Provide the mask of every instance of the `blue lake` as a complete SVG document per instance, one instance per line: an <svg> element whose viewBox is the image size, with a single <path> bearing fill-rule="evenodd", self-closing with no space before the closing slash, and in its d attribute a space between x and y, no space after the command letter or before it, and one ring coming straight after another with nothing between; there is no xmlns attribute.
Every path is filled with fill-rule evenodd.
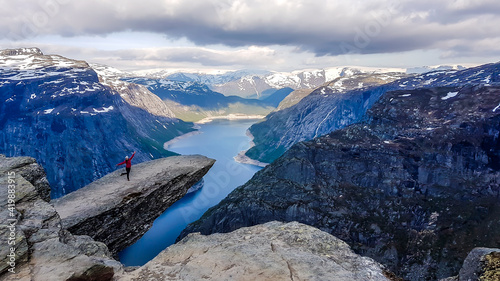
<svg viewBox="0 0 500 281"><path fill-rule="evenodd" d="M137 242L119 253L120 261L127 266L134 266L143 265L169 246L173 244L180 233L188 224L200 218L204 212L224 199L232 190L248 181L261 167L236 162L233 158L241 151L249 148L249 138L246 134L246 130L257 120L217 120L201 125L200 133L183 138L170 145L167 149L183 155L199 154L216 159L216 163L204 177L204 185L202 189L194 193L187 195L175 203L156 219L151 229Z"/></svg>

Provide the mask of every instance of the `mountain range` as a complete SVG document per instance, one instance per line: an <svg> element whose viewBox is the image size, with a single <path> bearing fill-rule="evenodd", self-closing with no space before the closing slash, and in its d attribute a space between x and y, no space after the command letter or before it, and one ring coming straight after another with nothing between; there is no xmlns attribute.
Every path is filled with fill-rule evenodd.
<svg viewBox="0 0 500 281"><path fill-rule="evenodd" d="M163 149L164 142L182 134L192 131L193 124L184 122L176 118L160 98L148 91L145 87L111 78L101 71L99 75L87 62L74 60L55 55L44 55L38 48L26 48L0 51L0 153L10 156L32 156L45 167L48 179L52 187L52 198L58 197L77 189L116 169L115 164L122 161L126 155L130 156L133 151L139 151L134 159L134 163L175 154Z"/></svg>
<svg viewBox="0 0 500 281"><path fill-rule="evenodd" d="M254 98L261 99L266 97L277 90L284 88L290 88L294 90L303 89L313 89L318 87L325 83L340 77L349 76L354 74L367 73L405 72L405 69L387 68L352 67L332 67L334 68L320 69L302 70L290 72L276 72L257 70L248 70L232 71L214 74L210 74L199 72L192 73L184 72L174 72L161 70L155 71L142 71L134 72L135 76L157 79L165 78L172 81L191 82L198 82L206 85L212 90L230 97L234 95L246 98Z"/></svg>
<svg viewBox="0 0 500 281"><path fill-rule="evenodd" d="M394 72L410 74L420 74L426 72L441 70L462 70L466 67L459 65L443 65L439 66L428 66L409 68L387 68L365 67L354 66L350 67L335 67L320 69L299 70L290 72L281 72L261 70L215 71L208 72L196 71L168 70L161 69L155 70L142 70L127 74L133 77L143 77L155 79L167 79L172 81L189 82L196 82L207 85L210 89L228 96L234 95L246 98L263 98L277 90L284 88L291 88L295 90L308 89L314 89L324 84L340 77L344 77L359 73L372 74Z"/></svg>
<svg viewBox="0 0 500 281"><path fill-rule="evenodd" d="M172 111L175 116L185 121L200 121L201 119L219 116L227 116L233 114L246 115L265 116L277 107L279 103L291 91L279 90L262 100L252 99L247 99L237 96L226 96L212 90L206 85L199 82L187 81L177 81L164 78L126 77L121 80L145 86L150 91L160 97L164 102Z"/></svg>
<svg viewBox="0 0 500 281"><path fill-rule="evenodd" d="M496 82L498 78L499 64L491 64L462 70L444 70L428 72L423 74L413 75L398 73L372 74L368 75L362 74L338 78L316 89L291 106L279 106L282 110L270 113L263 121L253 125L249 130L253 137L254 146L245 153L247 157L263 162L270 163L281 155L295 143L317 137L361 120L367 110L383 95L388 91L445 86L456 86L470 83L477 84L481 83L486 84ZM282 102L284 103L293 98L293 94Z"/></svg>

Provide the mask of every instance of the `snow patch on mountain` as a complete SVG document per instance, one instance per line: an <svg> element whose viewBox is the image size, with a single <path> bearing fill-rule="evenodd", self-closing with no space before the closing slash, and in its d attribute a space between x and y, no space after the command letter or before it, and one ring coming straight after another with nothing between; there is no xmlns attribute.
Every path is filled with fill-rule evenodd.
<svg viewBox="0 0 500 281"><path fill-rule="evenodd" d="M101 109L97 109L93 108L93 111L96 113L104 113L114 110L114 108L112 105L108 107L104 107Z"/></svg>
<svg viewBox="0 0 500 281"><path fill-rule="evenodd" d="M448 92L446 96L441 98L442 100L446 100L454 97L459 94L457 93L459 92Z"/></svg>

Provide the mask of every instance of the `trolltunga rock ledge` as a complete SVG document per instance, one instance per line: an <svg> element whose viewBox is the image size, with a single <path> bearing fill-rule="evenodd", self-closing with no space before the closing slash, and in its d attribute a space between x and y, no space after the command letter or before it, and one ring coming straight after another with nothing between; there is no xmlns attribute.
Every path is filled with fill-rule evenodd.
<svg viewBox="0 0 500 281"><path fill-rule="evenodd" d="M185 195L189 188L198 182L214 164L215 160L199 155L191 156L176 156L164 158L133 165L130 175L130 181L127 181L126 176L119 176L124 169L120 169L78 190L60 198L51 201L61 218L63 228L67 229L72 233L78 235L87 235L107 245L113 255L116 255L119 251L132 244L138 239L151 227L154 220L170 206Z"/></svg>

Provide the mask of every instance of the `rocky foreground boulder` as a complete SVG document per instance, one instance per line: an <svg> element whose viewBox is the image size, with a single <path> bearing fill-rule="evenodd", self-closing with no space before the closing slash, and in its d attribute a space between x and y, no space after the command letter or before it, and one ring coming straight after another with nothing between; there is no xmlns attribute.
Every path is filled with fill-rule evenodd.
<svg viewBox="0 0 500 281"><path fill-rule="evenodd" d="M474 248L468 255L461 268L458 276L450 277L440 281L496 281L500 280L500 249L486 248Z"/></svg>
<svg viewBox="0 0 500 281"><path fill-rule="evenodd" d="M152 260L142 267L132 272L116 277L119 281L146 280L316 280L320 281L373 280L390 280L391 273L385 271L382 266L369 258L359 256L352 251L346 243L327 233L306 225L294 222L285 224L278 222L270 222L265 224L247 228L243 228L227 234L213 234L209 236L204 236L199 234L191 234L178 243L169 247Z"/></svg>
<svg viewBox="0 0 500 281"><path fill-rule="evenodd" d="M434 280L456 275L468 253L475 247L487 247L498 248L500 240L500 87L485 85L470 85L462 87L448 87L389 92L371 108L364 121L321 137L295 145L281 157L258 173L246 184L236 189L218 205L208 210L200 220L189 226L182 235L192 232L206 234L229 231L275 220L284 221L298 221L324 230L345 241L359 254L373 258L407 280Z"/></svg>

